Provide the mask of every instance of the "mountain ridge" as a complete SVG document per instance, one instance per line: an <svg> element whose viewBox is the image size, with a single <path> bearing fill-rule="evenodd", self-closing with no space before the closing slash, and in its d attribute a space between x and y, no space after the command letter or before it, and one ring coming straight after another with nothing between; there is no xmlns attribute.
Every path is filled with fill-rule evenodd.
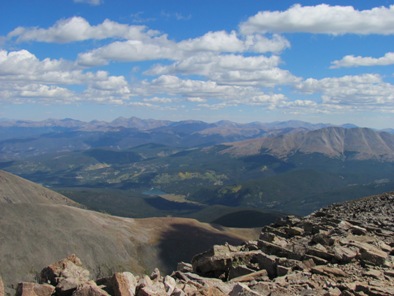
<svg viewBox="0 0 394 296"><path fill-rule="evenodd" d="M66 197L62 195L37 184L17 176L4 171L0 169L0 204L4 203L15 204L27 203L30 204L51 204L55 203L61 205L66 205L76 207L81 207L83 206Z"/></svg>
<svg viewBox="0 0 394 296"><path fill-rule="evenodd" d="M339 127L326 127L321 129L309 131L303 131L285 134L274 137L267 137L229 144L229 147L221 152L238 156L264 154L269 154L284 159L296 153L303 153L305 154L318 153L334 158L371 159L386 161L394 161L394 136L386 132L380 132L367 128L353 128L347 129Z"/></svg>

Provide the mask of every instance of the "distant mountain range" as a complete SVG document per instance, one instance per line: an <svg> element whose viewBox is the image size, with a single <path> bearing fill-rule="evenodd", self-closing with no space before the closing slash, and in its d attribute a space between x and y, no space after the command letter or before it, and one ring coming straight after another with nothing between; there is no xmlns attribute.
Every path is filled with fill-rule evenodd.
<svg viewBox="0 0 394 296"><path fill-rule="evenodd" d="M97 121L85 122L68 118L60 120L52 119L41 121L4 120L0 122L0 161L62 151L86 150L99 147L103 147L120 150L152 143L175 147L199 147L216 145L223 143L240 141L262 137L272 137L294 132L315 130L330 126L326 124L315 124L299 121L293 121L266 123L255 122L242 124L229 121L220 121L213 123L208 123L201 121L189 120L176 122L165 120L141 119L135 117L127 118L120 117L111 122Z"/></svg>
<svg viewBox="0 0 394 296"><path fill-rule="evenodd" d="M242 124L226 120L222 120L217 122L211 123L195 120L174 121L166 120L142 119L135 117L128 118L120 117L110 122L94 120L87 122L69 118L61 119L49 119L41 121L20 120L4 119L0 119L0 127L59 127L83 130L99 130L107 128L117 128L121 127L128 128L132 128L140 130L150 130L164 126L168 127L193 126L198 130L216 127L252 127L271 130L272 129L295 128L316 129L333 125L329 124L324 124L322 123L314 124L302 121L293 120L285 121L278 121L269 123L255 122ZM343 127L356 127L356 126L348 124Z"/></svg>
<svg viewBox="0 0 394 296"><path fill-rule="evenodd" d="M384 131L356 127L352 125L336 126L295 121L264 123L257 122L242 124L229 121L220 121L213 123L191 120L181 121L149 120L134 118L119 118L109 123L97 121L85 122L69 119L37 122L17 121L0 121L0 168L28 179L71 194L78 201L92 208L130 217L174 216L193 217L205 222L220 221L221 216L234 213L231 208L242 210L258 209L260 216L266 212L305 214L333 202L394 190L394 134ZM164 193L157 197L147 197L145 192L152 188Z"/></svg>

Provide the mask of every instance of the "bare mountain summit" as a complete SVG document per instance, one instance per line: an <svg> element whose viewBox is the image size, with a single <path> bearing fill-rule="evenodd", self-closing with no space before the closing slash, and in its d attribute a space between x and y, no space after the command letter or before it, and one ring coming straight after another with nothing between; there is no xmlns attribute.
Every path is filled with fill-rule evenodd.
<svg viewBox="0 0 394 296"><path fill-rule="evenodd" d="M339 127L328 127L317 130L293 132L275 137L267 137L240 142L231 144L229 148L223 151L237 156L252 155L263 153L270 154L281 158L285 158L298 153L310 154L313 153L319 153L334 158L348 158L361 160L372 159L386 161L394 161L394 135L384 132L380 132L366 128L355 128L347 129Z"/></svg>

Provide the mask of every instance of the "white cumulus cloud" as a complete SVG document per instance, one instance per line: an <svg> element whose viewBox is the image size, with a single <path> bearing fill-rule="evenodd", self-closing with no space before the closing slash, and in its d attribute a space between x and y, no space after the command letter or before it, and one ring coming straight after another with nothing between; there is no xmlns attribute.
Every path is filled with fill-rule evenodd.
<svg viewBox="0 0 394 296"><path fill-rule="evenodd" d="M0 99L12 102L17 102L26 98L34 98L38 102L47 102L47 98L53 98L53 102L67 102L76 101L81 99L97 101L104 101L108 98L107 102L117 99L127 100L131 95L131 91L129 85L123 76L115 76L109 75L107 71L89 72L85 72L74 63L63 60L48 59L40 60L33 54L26 50L14 51L8 52L4 50L0 50ZM76 93L73 89L74 86L79 86L86 89L83 93Z"/></svg>
<svg viewBox="0 0 394 296"><path fill-rule="evenodd" d="M240 31L245 34L274 32L272 33L292 33L296 32L315 33L339 35L342 34L381 34L385 35L394 34L394 5L387 7L378 7L367 10L357 10L350 6L332 6L325 4L321 4L314 6L304 6L297 4L284 11L263 11L256 14L240 25Z"/></svg>
<svg viewBox="0 0 394 296"><path fill-rule="evenodd" d="M84 18L75 16L70 18L58 20L53 26L46 29L33 27L33 28L18 27L12 31L6 36L9 38L16 38L17 42L32 41L55 43L65 43L93 39L100 40L109 38L130 39L140 40L157 34L157 31L149 30L144 26L138 26L121 24L107 19L100 24L93 26Z"/></svg>
<svg viewBox="0 0 394 296"><path fill-rule="evenodd" d="M288 99L284 94L266 93L259 88L247 86L231 85L221 85L213 81L184 79L171 75L163 75L151 81L145 81L138 87L134 89L135 93L142 96L159 96L164 93L167 97L173 98L176 101L184 101L198 104L199 107L214 109L221 108L226 106L249 105L259 105L271 108L278 107Z"/></svg>
<svg viewBox="0 0 394 296"><path fill-rule="evenodd" d="M389 52L384 55L384 56L379 58L367 57L348 55L344 57L340 60L333 61L331 67L329 68L357 67L364 66L382 66L393 65L394 63L394 52Z"/></svg>
<svg viewBox="0 0 394 296"><path fill-rule="evenodd" d="M195 74L200 75L217 82L221 84L244 85L257 85L271 87L276 85L291 84L299 81L299 79L286 70L280 69L278 66L281 61L279 57L274 55L269 57L260 55L246 57L242 55L229 54L225 55L219 55L211 53L204 53L191 56L169 65L156 65L145 73L152 75L178 74L187 75Z"/></svg>
<svg viewBox="0 0 394 296"><path fill-rule="evenodd" d="M330 105L349 106L360 108L375 107L386 105L394 106L394 85L383 81L381 76L377 74L362 74L364 75L347 76L332 78L317 79L309 78L296 86L298 90L307 94L321 94L322 103Z"/></svg>
<svg viewBox="0 0 394 296"><path fill-rule="evenodd" d="M78 62L80 65L87 66L104 65L112 61L121 61L126 62L143 61L165 59L173 59L176 55L177 51L174 43L164 37L162 38L158 38L148 41L133 40L113 42L108 45L93 50L89 52L83 53L78 56Z"/></svg>

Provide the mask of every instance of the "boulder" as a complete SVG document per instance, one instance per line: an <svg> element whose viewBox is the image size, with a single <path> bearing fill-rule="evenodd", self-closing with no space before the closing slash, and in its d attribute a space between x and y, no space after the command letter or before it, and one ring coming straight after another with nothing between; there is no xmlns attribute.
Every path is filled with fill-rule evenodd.
<svg viewBox="0 0 394 296"><path fill-rule="evenodd" d="M330 253L327 249L327 248L320 244L316 244L316 245L309 247L306 252L309 256L310 255L321 258L325 260L330 261L334 258L334 254Z"/></svg>
<svg viewBox="0 0 394 296"><path fill-rule="evenodd" d="M255 260L257 261L259 268L259 269L266 270L270 278L273 278L277 276L277 257L272 255L268 255L262 252L255 256Z"/></svg>
<svg viewBox="0 0 394 296"><path fill-rule="evenodd" d="M337 245L338 246L334 246L333 251L335 259L340 263L345 264L343 263L348 263L355 258L356 258L357 254L357 252L349 248L343 246Z"/></svg>
<svg viewBox="0 0 394 296"><path fill-rule="evenodd" d="M353 242L349 244L360 249L360 259L366 263L379 266L384 266L385 262L388 257L387 253L368 243L358 242Z"/></svg>
<svg viewBox="0 0 394 296"><path fill-rule="evenodd" d="M259 240L258 243L260 249L265 253L274 255L280 257L284 257L292 259L301 260L303 256L303 254L293 252L293 251L287 248L285 248L269 242L261 240Z"/></svg>
<svg viewBox="0 0 394 296"><path fill-rule="evenodd" d="M16 292L16 296L51 296L55 290L55 287L51 285L47 284L40 284L29 282L23 282L18 284Z"/></svg>
<svg viewBox="0 0 394 296"><path fill-rule="evenodd" d="M302 236L304 233L304 229L299 227L293 226L291 227L285 228L285 231L289 237L298 236Z"/></svg>
<svg viewBox="0 0 394 296"><path fill-rule="evenodd" d="M137 287L137 291L136 295L139 296L168 296L165 287L163 283L158 281L154 281L156 282L151 282L151 284L143 286Z"/></svg>
<svg viewBox="0 0 394 296"><path fill-rule="evenodd" d="M170 276L166 275L163 282L164 284L166 293L169 295L172 295L173 293L177 288L176 282L175 279Z"/></svg>
<svg viewBox="0 0 394 296"><path fill-rule="evenodd" d="M151 280L153 280L157 281L162 280L161 274L158 268L155 268L153 272L152 272L150 276Z"/></svg>
<svg viewBox="0 0 394 296"><path fill-rule="evenodd" d="M77 287L77 288L72 295L73 296L110 296L110 294L109 294L100 287L93 281L89 281L85 283Z"/></svg>
<svg viewBox="0 0 394 296"><path fill-rule="evenodd" d="M135 294L136 289L137 285L137 280L132 273L128 272L118 272L113 275L112 280L112 288L114 296L134 296Z"/></svg>
<svg viewBox="0 0 394 296"><path fill-rule="evenodd" d="M89 271L84 268L81 261L75 254L68 256L68 257L48 266L41 271L41 283L48 283L56 287L57 294L63 296L67 296L71 295L76 288L81 285L89 281L89 277L90 275Z"/></svg>
<svg viewBox="0 0 394 296"><path fill-rule="evenodd" d="M246 265L237 265L239 266L231 267L229 271L228 278L230 280L234 278L249 274L254 272L256 271L252 269L247 267Z"/></svg>
<svg viewBox="0 0 394 296"><path fill-rule="evenodd" d="M237 283L229 294L229 296L241 296L239 295L246 296L259 296L260 294L251 290L247 285L241 283Z"/></svg>
<svg viewBox="0 0 394 296"><path fill-rule="evenodd" d="M240 251L240 248L232 248L228 245L223 246L219 246L215 245L208 251L197 255L193 257L192 261L193 271L201 275L208 277L212 277L219 278L224 280L228 279L229 271L236 266L244 264L244 265L248 265L252 259L257 254L262 252L260 251Z"/></svg>
<svg viewBox="0 0 394 296"><path fill-rule="evenodd" d="M292 271L292 268L291 267L287 267L279 265L278 265L276 269L276 272L277 276L282 276L286 275Z"/></svg>
<svg viewBox="0 0 394 296"><path fill-rule="evenodd" d="M320 244L324 246L329 246L333 245L334 241L330 235L327 234L329 233L320 232L322 233L318 233L314 235L313 234L311 241L316 244Z"/></svg>

